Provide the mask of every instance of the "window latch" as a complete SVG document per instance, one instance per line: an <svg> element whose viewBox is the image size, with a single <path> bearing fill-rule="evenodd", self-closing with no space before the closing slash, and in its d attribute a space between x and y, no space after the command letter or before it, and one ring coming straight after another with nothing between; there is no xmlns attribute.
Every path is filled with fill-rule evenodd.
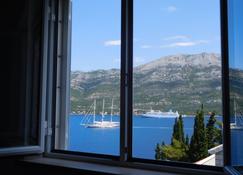
<svg viewBox="0 0 243 175"><path fill-rule="evenodd" d="M44 124L45 132L46 137L47 136L51 136L52 134L52 128L50 127L48 127L48 123L46 120Z"/></svg>

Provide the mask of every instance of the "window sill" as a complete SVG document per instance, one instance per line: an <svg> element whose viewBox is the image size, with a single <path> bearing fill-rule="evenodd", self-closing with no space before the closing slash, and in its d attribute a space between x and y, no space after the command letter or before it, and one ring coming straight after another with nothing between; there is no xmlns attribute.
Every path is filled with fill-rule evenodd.
<svg viewBox="0 0 243 175"><path fill-rule="evenodd" d="M82 172L98 174L124 174L135 175L139 174L144 175L167 175L192 174L196 174L198 175L198 171L193 173L193 170L182 171L179 174L177 168L174 168L176 172L177 173L165 171L160 171L148 170L130 167L118 166L107 165L96 163L91 163L80 161L66 160L58 158L54 158L38 156L30 156L28 157L23 158L25 159L20 160L21 162L44 166L53 166L53 167L69 169ZM204 173L203 169L200 174L211 174L209 175L217 174L219 175L224 173L218 172L211 172L205 171Z"/></svg>

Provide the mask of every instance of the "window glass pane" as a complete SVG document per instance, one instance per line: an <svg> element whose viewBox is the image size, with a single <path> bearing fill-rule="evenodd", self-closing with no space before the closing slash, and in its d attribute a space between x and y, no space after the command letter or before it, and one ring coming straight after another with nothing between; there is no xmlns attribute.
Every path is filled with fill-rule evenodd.
<svg viewBox="0 0 243 175"><path fill-rule="evenodd" d="M243 0L235 0L233 1L228 1L229 21L229 69L230 91L230 104L231 138L231 150L232 148L231 155L232 165L238 166L243 165L243 143L242 139L243 135L243 50L243 10Z"/></svg>
<svg viewBox="0 0 243 175"><path fill-rule="evenodd" d="M138 0L134 0L134 30L133 83L133 157L145 159L176 161L188 162L203 165L222 166L222 108L221 85L220 20L220 4L219 0L189 0L185 1L177 0Z"/></svg>
<svg viewBox="0 0 243 175"><path fill-rule="evenodd" d="M121 4L120 0L73 0L72 9L72 28L71 65L71 78L70 82L71 94L70 98L71 106L69 120L68 150L91 153L115 155L119 155L120 123L120 73L120 52Z"/></svg>
<svg viewBox="0 0 243 175"><path fill-rule="evenodd" d="M3 7L12 13L1 12L0 19L2 23L0 30L1 35L0 36L1 54L4 55L4 64L1 64L1 79L3 83L1 87L1 111L2 115L0 125L0 148L35 145L39 145L39 135L38 131L39 117L39 99L40 81L39 77L40 69L41 48L42 12L42 0L34 1L28 0L30 1L19 2L21 1L6 2Z"/></svg>

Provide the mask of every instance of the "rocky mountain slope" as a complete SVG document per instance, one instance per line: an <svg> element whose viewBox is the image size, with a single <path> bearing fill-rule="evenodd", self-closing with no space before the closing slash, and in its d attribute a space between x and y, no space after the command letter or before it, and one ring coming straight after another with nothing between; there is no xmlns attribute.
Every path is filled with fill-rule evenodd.
<svg viewBox="0 0 243 175"><path fill-rule="evenodd" d="M135 67L133 77L133 90L134 112L141 113L150 110L151 107L156 110L167 111L170 109L175 110L183 114L193 114L203 103L206 111L214 111L220 114L221 112L221 59L219 54L209 53L201 53L199 54L185 54L166 56L146 64ZM97 112L101 112L102 100L105 99L105 111L109 113L111 106L111 100L114 99L114 112L119 112L119 99L120 93L119 89L120 85L120 69L112 69L110 70L98 70L90 72L86 72L76 71L71 73L71 111L77 113L86 112L96 98L97 100Z"/></svg>

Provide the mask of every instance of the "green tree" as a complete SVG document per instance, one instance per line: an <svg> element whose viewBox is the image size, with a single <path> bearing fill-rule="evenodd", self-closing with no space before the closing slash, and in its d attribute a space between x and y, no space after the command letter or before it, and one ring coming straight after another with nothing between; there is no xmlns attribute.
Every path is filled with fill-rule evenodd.
<svg viewBox="0 0 243 175"><path fill-rule="evenodd" d="M215 113L213 112L210 116L210 117L206 126L206 131L208 143L208 147L209 149L214 147L222 143L222 122L217 121L217 119L215 117Z"/></svg>
<svg viewBox="0 0 243 175"><path fill-rule="evenodd" d="M222 139L222 134L223 122L221 121L216 121L217 128L216 126L217 130L216 139L216 141L218 144L222 144L223 140Z"/></svg>
<svg viewBox="0 0 243 175"><path fill-rule="evenodd" d="M212 113L210 116L210 117L206 126L206 132L208 144L208 147L209 149L215 146L217 143L216 136L217 138L217 128L215 126L216 121L215 114L216 113Z"/></svg>
<svg viewBox="0 0 243 175"><path fill-rule="evenodd" d="M194 122L194 131L192 136L191 139L189 150L189 157L192 162L198 161L199 160L208 156L208 147L207 142L206 131L204 123L204 115L203 104L201 108L199 111L197 111Z"/></svg>
<svg viewBox="0 0 243 175"><path fill-rule="evenodd" d="M160 151L161 155L160 158L163 160L181 161L187 161L187 153L183 143L182 143L179 141L175 139L173 139L172 142L173 142L172 145L165 145L161 147L161 153Z"/></svg>
<svg viewBox="0 0 243 175"><path fill-rule="evenodd" d="M185 143L184 130L184 126L182 117L180 114L179 119L177 117L175 120L174 126L173 128L172 141L171 143L173 143L173 139L175 139L179 141L184 144Z"/></svg>
<svg viewBox="0 0 243 175"><path fill-rule="evenodd" d="M189 137L187 133L185 141L185 145L189 147Z"/></svg>
<svg viewBox="0 0 243 175"><path fill-rule="evenodd" d="M183 120L181 114L178 119L177 117L175 120L175 122L173 128L173 132L172 136L171 143L170 145L165 145L163 142L160 146L160 144L157 144L155 151L155 158L158 160L164 160L183 161L188 161L188 154L187 156L188 147L189 146L185 145L184 128Z"/></svg>
<svg viewBox="0 0 243 175"><path fill-rule="evenodd" d="M178 139L181 143L185 144L184 129L184 125L182 117L182 115L180 115L179 118L178 122L178 126L179 134L178 133L179 137Z"/></svg>
<svg viewBox="0 0 243 175"><path fill-rule="evenodd" d="M171 140L171 146L173 143L173 139L175 139L179 138L178 124L178 118L175 118L174 124L173 127L173 132Z"/></svg>
<svg viewBox="0 0 243 175"><path fill-rule="evenodd" d="M157 160L161 160L162 158L162 149L164 145L163 146L163 142L161 146L158 142L155 149L155 159Z"/></svg>

